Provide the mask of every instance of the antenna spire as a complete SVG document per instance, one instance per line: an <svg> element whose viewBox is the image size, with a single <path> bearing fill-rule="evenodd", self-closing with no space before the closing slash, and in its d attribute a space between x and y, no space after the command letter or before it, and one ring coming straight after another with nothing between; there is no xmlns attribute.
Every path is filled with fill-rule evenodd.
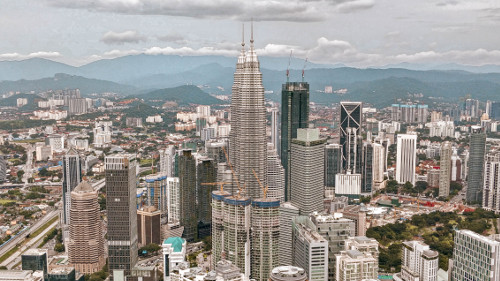
<svg viewBox="0 0 500 281"><path fill-rule="evenodd" d="M305 73L305 69L308 59L307 57L304 63L304 65L302 71L302 82L304 82Z"/></svg>
<svg viewBox="0 0 500 281"><path fill-rule="evenodd" d="M291 61L293 50L290 50L290 54L288 64L287 70L286 72L287 82L289 82L289 72Z"/></svg>
<svg viewBox="0 0 500 281"><path fill-rule="evenodd" d="M244 35L244 23L242 23L242 39L241 46L244 47L245 46Z"/></svg>
<svg viewBox="0 0 500 281"><path fill-rule="evenodd" d="M251 20L251 37L250 42L252 45L252 47L254 42L253 35L253 17Z"/></svg>

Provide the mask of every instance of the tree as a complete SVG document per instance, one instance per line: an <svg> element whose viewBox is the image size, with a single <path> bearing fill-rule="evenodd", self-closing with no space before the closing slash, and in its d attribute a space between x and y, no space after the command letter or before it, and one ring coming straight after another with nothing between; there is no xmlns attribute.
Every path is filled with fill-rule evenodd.
<svg viewBox="0 0 500 281"><path fill-rule="evenodd" d="M56 245L54 247L54 251L59 252L63 252L65 251L65 247L64 244L60 243L56 243Z"/></svg>
<svg viewBox="0 0 500 281"><path fill-rule="evenodd" d="M415 185L415 189L416 189L418 193L421 193L425 191L428 187L428 183L424 181L417 181Z"/></svg>

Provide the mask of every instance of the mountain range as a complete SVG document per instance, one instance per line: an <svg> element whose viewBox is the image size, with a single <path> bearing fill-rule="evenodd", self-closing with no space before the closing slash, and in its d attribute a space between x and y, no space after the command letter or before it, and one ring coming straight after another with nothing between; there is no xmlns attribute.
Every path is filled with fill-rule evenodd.
<svg viewBox="0 0 500 281"><path fill-rule="evenodd" d="M200 100L183 92L181 86L181 91L160 90L185 85L198 85L206 92L214 94L230 94L236 58L217 56L193 56L147 55L142 54L102 60L78 67L68 65L44 59L35 58L22 61L0 61L0 93L11 91L20 91L79 88L83 95L104 92L116 92L128 96L136 96L147 93L158 95L166 94L171 99L183 104L182 96L191 100ZM449 100L455 100L468 94L481 100L500 100L500 66L488 65L480 67L451 64L447 65L436 65L431 69L425 69L427 65L405 64L394 65L381 68L368 68L364 69L347 67L342 65L326 65L307 63L305 73L305 81L309 82L311 91L311 101L326 104L343 100L360 100L379 106L385 106L400 98L404 98L411 94L423 94L423 101L430 102L429 97L438 97ZM281 86L287 79L285 73L289 63L289 58L260 57L264 87L270 93L266 96L271 100L280 101ZM290 61L290 81L302 81L301 73L305 61L293 57ZM345 89L343 95L323 93L326 86L330 86L335 90ZM205 95L208 104L219 101ZM194 93L192 88L187 92Z"/></svg>

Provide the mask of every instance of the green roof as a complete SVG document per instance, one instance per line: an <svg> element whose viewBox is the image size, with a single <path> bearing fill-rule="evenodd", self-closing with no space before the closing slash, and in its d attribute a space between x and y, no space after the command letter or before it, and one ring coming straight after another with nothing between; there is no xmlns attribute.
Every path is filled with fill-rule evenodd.
<svg viewBox="0 0 500 281"><path fill-rule="evenodd" d="M181 252L182 250L182 245L183 245L185 241L183 238L179 237L170 237L166 239L165 239L163 243L164 244L172 244L172 248L174 249L174 252Z"/></svg>

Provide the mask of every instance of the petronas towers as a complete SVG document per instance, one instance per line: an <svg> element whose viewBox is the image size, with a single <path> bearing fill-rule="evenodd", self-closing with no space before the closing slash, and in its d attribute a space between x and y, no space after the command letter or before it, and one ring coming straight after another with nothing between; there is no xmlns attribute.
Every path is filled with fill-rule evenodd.
<svg viewBox="0 0 500 281"><path fill-rule="evenodd" d="M242 49L236 67L232 89L231 118L230 149L230 160L233 166L236 176L233 176L233 181L236 187L239 183L240 188L245 190L245 195L253 199L264 197L263 193L253 171L254 171L263 187L267 185L267 150L266 127L266 111L264 99L264 88L262 82L262 74L260 71L259 62L254 48L253 39L253 28L250 43L250 49L246 51L244 42L242 42Z"/></svg>

